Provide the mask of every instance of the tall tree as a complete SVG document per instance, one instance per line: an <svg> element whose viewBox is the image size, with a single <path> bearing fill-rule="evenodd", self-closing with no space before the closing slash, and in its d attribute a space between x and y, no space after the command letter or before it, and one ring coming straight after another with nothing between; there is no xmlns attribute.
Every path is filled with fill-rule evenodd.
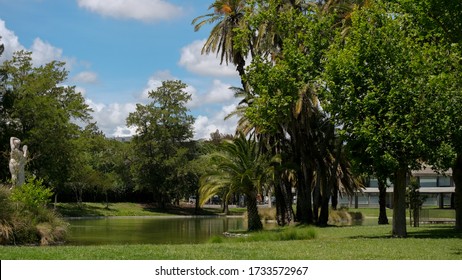
<svg viewBox="0 0 462 280"><path fill-rule="evenodd" d="M90 110L83 97L74 87L65 86L61 84L66 81L68 72L64 68L64 63L55 61L36 67L32 66L31 53L22 51L16 53L11 60L6 61L2 66L2 70L6 74L3 101L8 103L4 108L5 119L2 119L2 125L9 135L15 135L29 146L32 158L29 164L29 170L58 188L62 187L70 175L70 166L76 155L72 140L79 136L81 129L74 121L79 120L85 122L90 120Z"/></svg>
<svg viewBox="0 0 462 280"><path fill-rule="evenodd" d="M261 11L250 20L257 26L264 26L266 30L270 29L271 35L267 35L261 39L264 43L273 41L278 45L270 50L271 56L255 57L250 65L246 78L254 94L252 105L245 112L247 117L264 132L285 137L288 134L297 174L297 221L304 223L313 223L316 216L313 210L311 196L315 178L315 173L325 171L325 160L328 156L329 145L330 141L325 138L332 135L323 123L327 124L318 104L314 81L320 70L322 53L327 49L331 35L332 18L326 17L319 17L310 5L305 13L298 8L281 1L270 1L269 5L261 4Z"/></svg>
<svg viewBox="0 0 462 280"><path fill-rule="evenodd" d="M314 215L311 200L312 187L316 173L332 174L335 178L337 172L328 166L336 161L330 161L335 153L332 148L336 145L324 145L336 141L325 138L334 135L326 130L322 130L326 117L319 108L316 95L314 90L316 77L321 69L321 61L322 55L329 45L333 28L341 19L338 7L352 7L355 1L315 1L317 2L280 0L256 1L238 1L246 3L240 5L243 15L239 14L239 24L232 25L233 32L228 43L241 55L248 54L252 62L245 72L237 65L242 81L244 91L247 95L244 100L247 104L239 108L245 111L240 123L253 128L246 131L257 133L259 141L267 143L273 153L282 154L282 148L287 149L289 142L292 155L284 159L291 158L297 167L297 219L304 223L313 223ZM323 187L323 221L326 216L326 204L329 200L331 188L336 180L332 179L317 185ZM219 19L217 12L224 5L235 1L215 1L210 8L215 7L215 13L207 16ZM276 179L276 194L291 193L286 191L288 185ZM277 199L278 210L288 209L283 201L290 201L285 194L285 199ZM215 35L232 34L225 32L216 32L214 28L209 39L224 38ZM288 172L279 172L282 176ZM342 9L342 15L346 14ZM205 20L200 23L206 24Z"/></svg>
<svg viewBox="0 0 462 280"><path fill-rule="evenodd" d="M179 81L163 81L161 86L155 90L149 92L149 97L153 100L147 105L138 104L135 112L129 114L126 125L136 127L137 132L132 141L134 153L132 169L136 184L141 189L147 189L152 193L154 201L159 203L162 207L178 196L178 185L180 181L180 167L186 165L188 150L185 144L193 136L192 127L194 119L188 112L186 104L191 98L190 94L185 91L187 85Z"/></svg>
<svg viewBox="0 0 462 280"><path fill-rule="evenodd" d="M438 45L449 53L458 52L460 58L462 55L462 1L449 1L427 0L420 1L400 0L395 0L405 12L412 14L412 23L419 29L421 36L423 36L433 43ZM447 142L451 142L456 152L456 156L452 163L453 177L456 187L455 191L456 223L456 229L462 230L462 148L462 133L460 125L462 84L462 80L459 76L453 82L446 85L446 90L452 94L452 102L448 104L448 108L452 108L450 116L453 116L451 126L446 130L451 132L451 139ZM453 74L460 74L462 63L458 62L458 67L454 66L452 70ZM443 164L442 168L445 169L449 167L447 162L439 162Z"/></svg>
<svg viewBox="0 0 462 280"><path fill-rule="evenodd" d="M450 147L434 135L444 135L444 130L447 126L448 116L444 116L448 98L443 86L451 79L448 75L453 63L447 55L434 45L421 43L424 38L407 22L408 16L392 5L387 5L378 1L369 7L354 12L352 16L352 24L347 38L332 47L328 55L325 76L327 94L330 98L326 106L342 129L342 134L347 137L347 142L361 146L365 157L371 159L375 168L389 171L393 176L394 188L392 232L394 236L403 237L407 236L405 211L406 207L405 199L406 179L411 170L418 169L422 161L436 157L440 159L452 155Z"/></svg>

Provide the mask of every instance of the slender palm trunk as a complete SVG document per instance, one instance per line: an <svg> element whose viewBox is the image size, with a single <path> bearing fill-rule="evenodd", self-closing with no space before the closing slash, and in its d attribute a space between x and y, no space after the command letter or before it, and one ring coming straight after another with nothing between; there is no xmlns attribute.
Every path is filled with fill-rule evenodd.
<svg viewBox="0 0 462 280"><path fill-rule="evenodd" d="M323 226L327 226L328 222L329 212L329 204L331 192L330 186L330 179L327 179L329 175L322 171L320 172L321 180L321 186L322 192L321 190L320 205L320 210L319 217L317 221L317 225L322 227Z"/></svg>
<svg viewBox="0 0 462 280"><path fill-rule="evenodd" d="M406 191L407 171L404 167L400 169L395 172L395 180L393 196L393 211L392 232L393 237L407 237L406 220Z"/></svg>
<svg viewBox="0 0 462 280"><path fill-rule="evenodd" d="M229 199L227 195L225 194L222 199L223 203L223 208L222 212L227 215L229 214Z"/></svg>
<svg viewBox="0 0 462 280"><path fill-rule="evenodd" d="M455 204L456 220L455 229L458 231L462 231L462 154L458 154L453 168L453 178L455 185Z"/></svg>
<svg viewBox="0 0 462 280"><path fill-rule="evenodd" d="M323 179L325 184L322 196L321 213L320 212L319 226L327 226L329 217L329 202L331 198L332 191L336 189L335 185L336 185L338 180L337 177L337 172L340 161L340 158L342 142L338 141L337 150L335 156L335 160L332 166L331 170L329 170L329 175L324 172L323 177L326 179Z"/></svg>
<svg viewBox="0 0 462 280"><path fill-rule="evenodd" d="M247 202L248 222L248 231L258 231L263 229L263 227L258 211L256 194L255 192L251 192L246 195Z"/></svg>

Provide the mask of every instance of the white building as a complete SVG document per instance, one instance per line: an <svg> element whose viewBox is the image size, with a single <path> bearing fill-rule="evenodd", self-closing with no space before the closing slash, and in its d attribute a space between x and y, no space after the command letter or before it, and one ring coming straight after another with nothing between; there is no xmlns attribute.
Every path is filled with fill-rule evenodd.
<svg viewBox="0 0 462 280"><path fill-rule="evenodd" d="M412 172L412 176L416 178L420 186L419 190L421 194L425 199L424 206L433 206L441 208L454 208L454 202L455 186L452 177L452 170L449 170L443 174L438 174L428 167L425 167L421 170ZM355 198L344 198L340 200L340 204L351 207L356 205L359 207L378 207L379 203L379 192L377 179L371 177L365 189L362 193L358 193ZM391 208L392 206L393 184L388 180L387 197L387 207Z"/></svg>

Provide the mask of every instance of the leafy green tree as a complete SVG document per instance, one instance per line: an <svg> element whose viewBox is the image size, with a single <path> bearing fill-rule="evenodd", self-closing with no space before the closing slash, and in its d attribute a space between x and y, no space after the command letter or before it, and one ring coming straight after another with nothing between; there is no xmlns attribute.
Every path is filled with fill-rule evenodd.
<svg viewBox="0 0 462 280"><path fill-rule="evenodd" d="M192 126L194 119L188 112L186 104L191 98L190 94L185 91L187 85L179 81L163 81L161 86L148 94L153 101L146 105L138 104L135 112L129 114L126 125L136 127L137 132L132 141L133 148L132 171L136 184L139 189L149 190L153 196L153 200L163 207L180 196L178 186L181 182L180 168L188 163L188 148L186 144L192 137Z"/></svg>
<svg viewBox="0 0 462 280"><path fill-rule="evenodd" d="M445 110L448 100L445 85L452 80L450 73L454 58L432 44L424 43L425 39L408 22L409 15L400 12L395 6L382 4L378 1L366 8L355 11L352 15L352 24L348 36L332 47L328 55L325 74L326 92L329 99L325 106L334 117L348 143L362 147L362 157L379 170L384 170L393 175L394 188L393 211L393 235L403 237L407 236L406 225L406 205L405 201L406 179L411 170L419 169L422 161L438 158L439 160L452 155L451 147L443 142L440 135L445 135L444 131L450 118Z"/></svg>
<svg viewBox="0 0 462 280"><path fill-rule="evenodd" d="M78 203L82 203L84 194L94 194L96 196L103 193L105 200L107 208L108 206L110 193L115 193L121 188L122 182L117 172L119 164L123 164L119 160L118 156L123 150L122 146L123 144L114 139L109 139L105 137L103 133L98 130L97 125L93 123L86 126L81 133L80 137L72 139L77 153L77 156L72 164L71 174L67 184L73 191Z"/></svg>
<svg viewBox="0 0 462 280"><path fill-rule="evenodd" d="M253 59L245 79L253 92L252 104L245 110L245 115L261 132L279 136L280 144L287 140L290 144L291 158L297 174L297 208L296 217L299 222L310 224L314 222L321 224L327 223L328 203L332 193L337 171L334 167L336 151L341 151L336 143L334 130L327 117L319 107L319 102L315 89L315 81L321 70L321 60L323 52L329 47L334 17L318 15L315 7L309 6L304 10L281 1L269 1L269 5L262 3L260 12L248 20L258 26L271 26L271 38L277 38L277 46L267 51L272 56L257 57ZM318 189L314 192L316 204L312 204L313 187ZM322 210L322 214L319 220L317 215L319 206Z"/></svg>
<svg viewBox="0 0 462 280"><path fill-rule="evenodd" d="M451 54L458 53L459 59L462 55L462 1L449 1L427 0L420 1L400 0L395 0L405 12L413 15L411 23L418 28L420 33L426 40L438 45L443 50ZM460 125L461 121L461 101L462 85L460 76L462 63L450 64L454 67L450 70L455 75L459 75L459 78L455 78L452 82L446 85L446 91L451 93L452 102L447 105L451 110L452 121L447 129L450 133L451 137L447 142L451 142L457 154L451 165L453 172L453 177L456 188L455 192L456 222L456 230L462 230L462 152L461 148L462 138L462 133ZM448 169L450 161L445 162L440 162L442 169Z"/></svg>
<svg viewBox="0 0 462 280"><path fill-rule="evenodd" d="M241 193L245 194L248 216L248 231L257 231L263 229L257 206L257 194L261 192L261 188L270 171L269 159L266 155L259 152L258 143L251 139L247 139L242 133L240 136L232 141L228 140L222 143L219 150L207 156L210 160L210 167L206 174L201 177L199 190L201 205L213 196L223 191L227 200L231 194Z"/></svg>
<svg viewBox="0 0 462 280"><path fill-rule="evenodd" d="M70 176L72 162L76 156L72 140L80 136L80 127L76 124L76 120L87 122L90 118L88 105L85 104L83 96L72 87L61 85L66 81L68 72L64 68L64 63L55 61L36 67L32 66L31 53L20 51L2 65L2 70L5 74L4 89L2 100L4 102L3 111L5 118L1 120L4 134L16 136L29 146L32 157L28 169L46 182L56 187L59 191ZM3 150L7 150L6 146Z"/></svg>

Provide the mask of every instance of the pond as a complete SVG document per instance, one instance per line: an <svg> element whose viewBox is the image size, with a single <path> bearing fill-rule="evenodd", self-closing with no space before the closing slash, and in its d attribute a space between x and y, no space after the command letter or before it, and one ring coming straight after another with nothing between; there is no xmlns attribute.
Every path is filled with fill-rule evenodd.
<svg viewBox="0 0 462 280"><path fill-rule="evenodd" d="M246 230L246 225L243 218L239 217L186 217L171 216L167 217L121 217L89 218L69 219L70 228L67 245L106 245L129 244L173 244L196 243L204 243L211 237L215 235L220 235L227 231Z"/></svg>

